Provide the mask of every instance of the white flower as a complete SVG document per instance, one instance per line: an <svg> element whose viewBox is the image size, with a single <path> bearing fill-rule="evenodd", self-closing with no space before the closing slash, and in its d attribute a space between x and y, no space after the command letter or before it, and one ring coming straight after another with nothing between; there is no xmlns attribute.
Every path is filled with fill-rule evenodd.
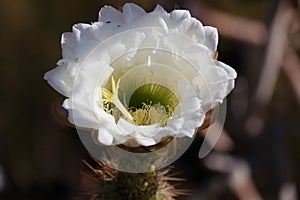
<svg viewBox="0 0 300 200"><path fill-rule="evenodd" d="M68 120L80 128L87 128L98 131L98 141L109 146L134 140L141 145L147 146L156 144L163 138L167 136L178 137L193 137L196 128L201 126L205 117L205 113L221 102L233 88L236 72L229 66L213 58L217 48L218 34L215 28L208 26L204 26L197 20L191 17L189 12L185 10L177 10L167 13L161 6L157 6L152 12L148 13L135 4L130 3L123 5L123 13L110 6L105 6L99 11L99 21L91 24L75 24L71 32L62 34L62 59L58 61L56 68L46 73L44 77L51 86L67 98L62 106L69 111Z"/></svg>

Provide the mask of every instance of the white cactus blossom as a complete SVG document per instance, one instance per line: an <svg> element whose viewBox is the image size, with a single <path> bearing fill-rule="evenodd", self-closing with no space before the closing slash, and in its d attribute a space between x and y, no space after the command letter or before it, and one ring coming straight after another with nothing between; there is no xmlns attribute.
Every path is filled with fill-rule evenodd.
<svg viewBox="0 0 300 200"><path fill-rule="evenodd" d="M140 7L132 3L128 3L123 6L122 12L110 6L105 6L100 10L98 21L91 24L78 23L74 25L71 32L63 33L61 41L62 47L62 59L57 62L57 67L46 73L44 77L53 88L66 97L63 106L68 112L68 120L79 128L86 128L96 132L98 142L107 145L125 144L129 141L134 141L139 144L145 146L155 145L167 136L176 137L194 137L196 127L201 126L205 118L205 113L223 101L227 94L233 89L236 72L229 66L214 59L218 41L217 29L210 26L204 26L186 10L175 10L168 13L159 5L151 12L147 13Z"/></svg>

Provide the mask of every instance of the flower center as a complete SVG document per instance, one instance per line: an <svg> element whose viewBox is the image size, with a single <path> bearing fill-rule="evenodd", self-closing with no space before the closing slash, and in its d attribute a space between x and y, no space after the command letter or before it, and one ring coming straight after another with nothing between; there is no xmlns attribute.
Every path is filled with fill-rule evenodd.
<svg viewBox="0 0 300 200"><path fill-rule="evenodd" d="M177 107L181 101L195 97L194 87L186 77L193 77L197 71L192 67L186 67L190 64L182 58L178 56L173 52L163 50L148 48L143 48L129 52L115 59L111 64L113 71L110 75L116 79L116 84L110 81L105 85L101 84L103 98L108 101L101 100L105 111L113 116L117 122L122 118L136 125L143 126L154 124L158 124L161 126L166 126L169 118L173 115L177 115L181 113L181 108ZM185 66L183 71L181 65Z"/></svg>
<svg viewBox="0 0 300 200"><path fill-rule="evenodd" d="M157 123L162 126L166 126L168 118L172 115L172 113L179 102L179 101L175 94L171 90L164 86L160 84L154 83L149 83L139 87L135 90L130 98L129 102L130 112L136 125L149 125Z"/></svg>
<svg viewBox="0 0 300 200"><path fill-rule="evenodd" d="M172 114L179 101L175 94L171 90L164 86L160 84L154 83L149 83L141 86L135 90L131 96L129 102L129 106L125 105L125 98L123 104L120 100L118 96L119 82L115 83L114 78L112 78L111 87L111 91L106 88L102 88L103 103L104 109L106 112L114 116L115 120L118 121L121 117L137 125L149 125L157 123L164 127L167 123L167 120Z"/></svg>

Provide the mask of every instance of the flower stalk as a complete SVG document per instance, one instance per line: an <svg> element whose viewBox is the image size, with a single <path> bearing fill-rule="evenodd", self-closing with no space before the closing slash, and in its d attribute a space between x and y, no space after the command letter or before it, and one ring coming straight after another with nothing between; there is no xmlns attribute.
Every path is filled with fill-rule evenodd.
<svg viewBox="0 0 300 200"><path fill-rule="evenodd" d="M95 162L95 167L86 161L83 161L90 171L82 173L81 195L82 199L97 200L113 200L117 199L124 200L175 200L176 197L182 195L187 195L190 191L182 189L177 189L170 183L179 183L184 181L184 179L175 177L175 175L171 173L171 167L155 171L154 166L148 173L134 173L122 172L108 167L104 164L92 157Z"/></svg>

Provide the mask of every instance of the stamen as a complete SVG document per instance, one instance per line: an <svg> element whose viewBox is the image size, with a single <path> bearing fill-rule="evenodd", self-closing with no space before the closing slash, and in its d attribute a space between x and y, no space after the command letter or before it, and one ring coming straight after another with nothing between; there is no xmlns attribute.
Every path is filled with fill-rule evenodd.
<svg viewBox="0 0 300 200"><path fill-rule="evenodd" d="M106 88L102 88L101 92L103 97L99 102L103 102L103 109L114 117L116 121L122 116L129 121L137 125L145 126L146 125L156 124L160 124L160 126L166 126L168 120L172 115L175 108L178 103L178 99L174 93L166 87L159 84L152 83L144 85L137 89L133 94L129 102L130 110L129 108L129 112L126 107L122 103L118 97L118 92L120 79L117 84L112 76L111 81L111 91ZM111 106L112 103L115 106Z"/></svg>
<svg viewBox="0 0 300 200"><path fill-rule="evenodd" d="M130 112L133 117L134 121L136 125L149 125L158 123L159 124L164 127L167 123L168 118L173 114L168 111L167 113L164 106L157 104L156 104L152 106L151 103L148 105L144 103L143 104L142 108L136 109L137 108L132 108L130 111Z"/></svg>
<svg viewBox="0 0 300 200"><path fill-rule="evenodd" d="M112 76L112 92L105 88L102 88L102 94L104 98L105 99L99 101L109 102L115 105L120 111L124 116L125 118L131 122L133 122L133 118L129 112L124 106L119 99L118 96L119 81L117 82L117 86L114 79ZM107 107L106 109L108 110Z"/></svg>
<svg viewBox="0 0 300 200"><path fill-rule="evenodd" d="M137 88L131 96L129 101L130 113L136 125L143 125L160 124L160 126L166 126L168 120L172 115L173 112L179 101L175 94L171 90L164 86L160 84L156 83L148 83Z"/></svg>

